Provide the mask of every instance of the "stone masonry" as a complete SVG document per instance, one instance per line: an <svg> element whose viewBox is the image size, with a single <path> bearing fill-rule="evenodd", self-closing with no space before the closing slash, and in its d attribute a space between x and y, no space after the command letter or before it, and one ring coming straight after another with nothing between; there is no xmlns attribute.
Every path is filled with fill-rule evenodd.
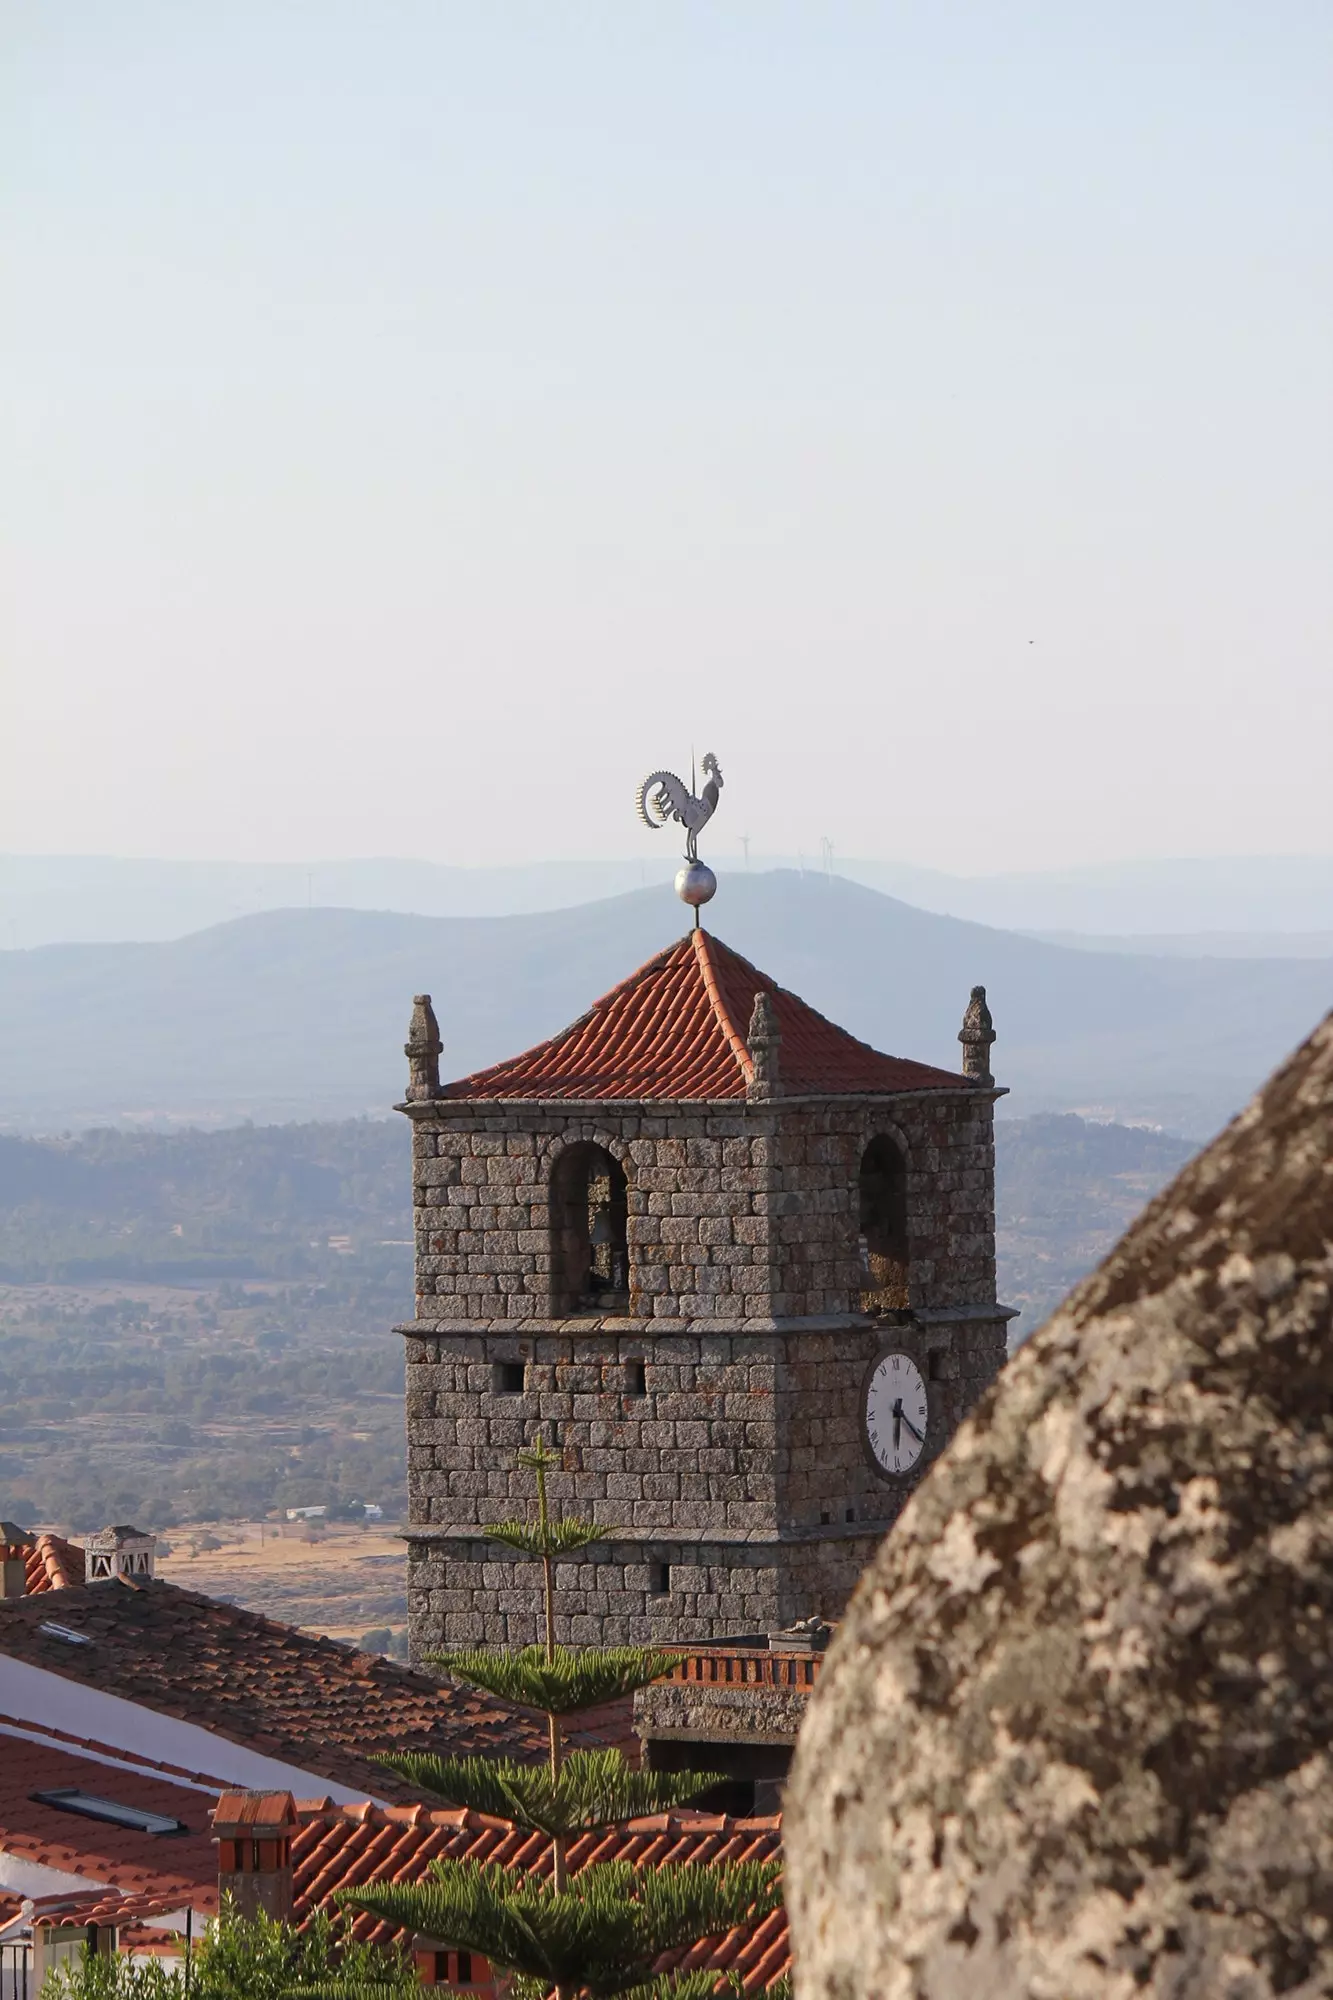
<svg viewBox="0 0 1333 2000"><path fill-rule="evenodd" d="M513 1462L539 1426L563 1455L553 1500L607 1524L608 1536L558 1575L558 1622L565 1641L703 1640L776 1629L812 1612L835 1618L914 1482L889 1481L873 1466L862 1436L866 1372L889 1346L912 1353L929 1385L931 1413L920 1475L1003 1362L1007 1313L994 1300L993 1086L922 1069L928 1085L889 1092L783 1093L777 1030L765 1008L758 1090L752 1064L729 1097L487 1097L485 1077L440 1091L432 1076L433 1015L419 1003L409 1044L417 1259L417 1313L406 1334L410 1510L410 1602L414 1658L442 1643L524 1643L538 1636L539 1574L484 1539L484 1526L529 1509L532 1482ZM561 1312L551 1189L563 1154L596 1146L625 1174L628 1292L618 1311ZM909 1306L889 1314L861 1310L867 1268L860 1233L858 1174L868 1144L887 1138L904 1165Z"/></svg>

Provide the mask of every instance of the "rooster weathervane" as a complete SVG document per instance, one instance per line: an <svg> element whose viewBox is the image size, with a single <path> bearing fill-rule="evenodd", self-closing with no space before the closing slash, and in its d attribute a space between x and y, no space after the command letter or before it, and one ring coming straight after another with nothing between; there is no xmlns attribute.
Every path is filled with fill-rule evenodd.
<svg viewBox="0 0 1333 2000"><path fill-rule="evenodd" d="M650 773L637 788L637 811L644 824L657 831L674 819L686 829L685 866L676 873L675 888L682 900L694 907L697 926L699 907L715 895L717 884L715 873L698 857L696 839L715 811L724 781L716 756L709 751L702 760L702 769L706 782L697 797L676 774L664 769ZM692 766L691 787L697 781Z"/></svg>

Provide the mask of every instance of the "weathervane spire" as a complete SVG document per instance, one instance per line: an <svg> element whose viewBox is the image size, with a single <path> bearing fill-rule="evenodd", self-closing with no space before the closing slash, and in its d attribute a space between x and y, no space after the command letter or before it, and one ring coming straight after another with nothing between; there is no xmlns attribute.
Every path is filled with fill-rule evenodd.
<svg viewBox="0 0 1333 2000"><path fill-rule="evenodd" d="M699 923L699 908L716 894L717 880L713 871L697 857L697 836L714 814L723 782L720 766L712 751L702 759L702 771L707 781L698 797L673 773L662 768L649 774L638 788L636 808L645 825L656 831L673 819L686 827L685 865L676 874L675 887L679 898L694 908L696 927ZM692 752L691 787L695 783L694 764Z"/></svg>

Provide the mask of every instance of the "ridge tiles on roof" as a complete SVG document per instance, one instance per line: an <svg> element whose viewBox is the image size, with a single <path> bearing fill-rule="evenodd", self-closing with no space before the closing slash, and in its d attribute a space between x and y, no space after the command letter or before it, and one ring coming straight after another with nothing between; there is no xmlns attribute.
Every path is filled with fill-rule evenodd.
<svg viewBox="0 0 1333 2000"><path fill-rule="evenodd" d="M879 1052L831 1022L705 930L697 928L647 962L563 1032L517 1056L444 1086L441 1097L456 1100L742 1100L754 1072L746 1041L753 1002L760 991L771 995L781 1037L779 1065L782 1095L877 1095L924 1089L970 1089L963 1075Z"/></svg>
<svg viewBox="0 0 1333 2000"><path fill-rule="evenodd" d="M25 1568L24 1595L30 1596L56 1590L84 1585L85 1577L85 1558L83 1549L56 1535L44 1532L25 1538L24 1542L6 1545L3 1552L7 1558L21 1560Z"/></svg>
<svg viewBox="0 0 1333 2000"><path fill-rule="evenodd" d="M326 1809L322 1803L297 1801L301 1825L293 1837L295 1910L300 1923L339 1890L376 1884L421 1882L437 1857L494 1863L542 1878L550 1868L550 1839L464 1808L416 1810L368 1805ZM650 1816L572 1838L567 1859L572 1874L594 1862L627 1861L637 1868L652 1869L664 1862L763 1860L781 1854L780 1817L744 1819L684 1809ZM658 1969L702 1966L735 1973L747 1993L758 1993L790 1966L786 1914L781 1908L757 1924L748 1924L663 1957ZM371 1911L348 1911L356 1938L388 1945L401 1935L394 1924Z"/></svg>

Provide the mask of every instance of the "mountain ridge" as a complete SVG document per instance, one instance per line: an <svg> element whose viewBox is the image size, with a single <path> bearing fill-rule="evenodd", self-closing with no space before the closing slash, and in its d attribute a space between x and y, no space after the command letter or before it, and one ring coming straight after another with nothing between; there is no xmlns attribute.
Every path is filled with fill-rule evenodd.
<svg viewBox="0 0 1333 2000"><path fill-rule="evenodd" d="M0 956L0 1121L10 1130L48 1130L100 1122L216 1123L385 1113L403 1092L402 1044L414 991L433 991L445 1046L441 1074L456 1077L523 1050L560 1029L686 928L685 913L664 888L649 888L604 901L521 917L440 918L319 908L244 915L171 942L48 946ZM999 1035L995 1074L1031 1110L1073 1110L1163 1124L1201 1137L1228 1116L1333 999L1333 962L1289 959L1204 961L1083 952L921 909L841 879L779 871L730 877L709 913L717 936L838 1024L883 1051L957 1069L957 1030L972 984L987 985Z"/></svg>
<svg viewBox="0 0 1333 2000"><path fill-rule="evenodd" d="M670 880L678 862L675 853L659 844L641 855L463 866L395 856L257 863L81 856L0 855L0 947L33 949L52 942L166 941L258 910L317 906L396 910L408 914L443 916L536 914ZM1118 936L1328 932L1333 926L1333 856L1240 856L1090 864L1071 868L961 875L904 861L839 856L839 875L934 913L1036 934L1059 931ZM737 842L722 835L709 859L728 880L748 873ZM821 873L811 857L752 855L754 874L789 869Z"/></svg>

